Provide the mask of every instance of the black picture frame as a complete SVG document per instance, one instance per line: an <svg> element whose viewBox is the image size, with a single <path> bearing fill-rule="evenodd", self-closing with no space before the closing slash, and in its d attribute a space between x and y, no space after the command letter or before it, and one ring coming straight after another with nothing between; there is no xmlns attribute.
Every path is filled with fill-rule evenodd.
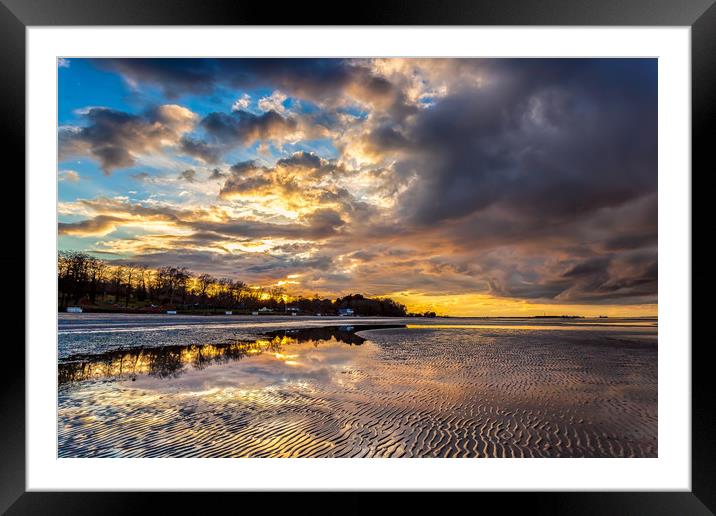
<svg viewBox="0 0 716 516"><path fill-rule="evenodd" d="M308 6L298 3L267 12L268 5L224 0L0 0L0 51L2 66L0 113L5 156L13 156L14 167L6 168L4 182L17 199L24 199L25 185L24 171L25 163L25 30L27 26L54 25L265 25L348 25L514 25L691 26L692 76L692 168L713 169L709 135L715 133L716 113L716 0L457 0L434 2L428 0L361 2L360 8L340 16L332 7L336 4ZM692 346L692 492L506 493L480 493L483 498L509 497L509 508L540 514L713 514L716 510L716 470L714 405L711 398L710 367L707 341ZM9 338L4 345L6 365L0 393L0 510L9 514L104 514L136 512L152 508L147 502L160 500L162 512L186 512L198 498L176 493L51 493L25 492L25 350ZM18 295L4 297L2 313L14 317L22 300L19 274L12 274L6 286ZM8 217L6 225L15 248L25 241L25 228ZM200 500L203 514L228 501L228 495L213 494ZM371 509L370 498L353 493L347 507L364 512ZM1 258L7 267L30 274L17 252L15 262ZM413 501L422 504L422 496L410 496ZM25 300L24 307L31 308L32 300ZM295 493L289 503L298 504Z"/></svg>

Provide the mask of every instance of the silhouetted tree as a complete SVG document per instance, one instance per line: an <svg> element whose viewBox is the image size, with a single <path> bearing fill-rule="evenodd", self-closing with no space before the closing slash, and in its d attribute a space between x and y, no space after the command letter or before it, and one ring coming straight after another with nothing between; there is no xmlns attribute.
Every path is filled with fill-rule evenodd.
<svg viewBox="0 0 716 516"><path fill-rule="evenodd" d="M125 310L129 308L134 301L140 305L148 299L150 303L171 306L198 304L216 309L238 308L254 310L264 306L283 312L288 307L296 307L303 313L333 315L341 308L352 308L357 315L376 316L406 316L405 306L387 298L370 298L360 294L353 294L333 300L323 299L316 293L312 298L288 296L284 285L275 285L267 288L248 285L242 281L229 278L218 278L206 273L196 276L185 267L164 266L153 270L144 265L108 262L77 251L63 251L58 254L58 286L60 307L65 308L69 303L95 306L99 302L106 302L106 296L112 296L116 306L122 298ZM434 317L434 312L426 312L423 316Z"/></svg>

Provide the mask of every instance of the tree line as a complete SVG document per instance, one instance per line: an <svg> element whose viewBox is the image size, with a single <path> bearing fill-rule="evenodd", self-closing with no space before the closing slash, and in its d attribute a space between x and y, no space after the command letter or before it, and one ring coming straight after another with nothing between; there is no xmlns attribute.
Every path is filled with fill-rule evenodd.
<svg viewBox="0 0 716 516"><path fill-rule="evenodd" d="M165 309L178 309L187 311L226 310L253 311L263 308L280 312L295 307L302 313L334 315L342 308L351 308L356 315L377 316L407 316L406 306L388 298L371 298L358 294L332 299L321 298L317 295L311 298L289 295L282 286L261 287L249 285L237 279L215 277L209 274L196 274L184 267L167 266L156 268L131 263L119 264L106 261L82 252L64 251L58 254L58 277L59 307L63 312L69 305L82 306L90 310L103 311L159 311Z"/></svg>

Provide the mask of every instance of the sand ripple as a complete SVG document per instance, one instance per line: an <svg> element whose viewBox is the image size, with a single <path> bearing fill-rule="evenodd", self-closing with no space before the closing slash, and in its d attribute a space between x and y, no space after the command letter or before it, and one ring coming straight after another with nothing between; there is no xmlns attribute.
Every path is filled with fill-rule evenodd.
<svg viewBox="0 0 716 516"><path fill-rule="evenodd" d="M60 390L59 457L587 457L653 457L657 455L657 350L655 338L637 340L618 333L529 331L525 330L423 329L393 329L359 333L368 340L355 347L337 340L297 341L236 362L215 364L173 379L137 378L137 382L99 378L63 385Z"/></svg>

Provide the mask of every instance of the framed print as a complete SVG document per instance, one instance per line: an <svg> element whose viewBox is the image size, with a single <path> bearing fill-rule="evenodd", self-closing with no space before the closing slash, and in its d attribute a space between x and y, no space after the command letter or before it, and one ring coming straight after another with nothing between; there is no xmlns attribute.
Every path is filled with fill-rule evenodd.
<svg viewBox="0 0 716 516"><path fill-rule="evenodd" d="M140 491L435 491L526 492L513 500L536 512L706 514L713 512L713 416L701 347L692 345L692 168L707 158L707 127L713 124L715 9L709 0L681 5L641 3L456 3L451 10L423 3L404 8L361 9L349 26L283 12L270 22L226 3L143 4L3 2L2 21L7 78L2 98L9 148L24 169L25 213L26 347L7 345L12 357L3 397L3 509L12 514L86 511L117 512ZM16 297L8 294L7 315L18 312Z"/></svg>

